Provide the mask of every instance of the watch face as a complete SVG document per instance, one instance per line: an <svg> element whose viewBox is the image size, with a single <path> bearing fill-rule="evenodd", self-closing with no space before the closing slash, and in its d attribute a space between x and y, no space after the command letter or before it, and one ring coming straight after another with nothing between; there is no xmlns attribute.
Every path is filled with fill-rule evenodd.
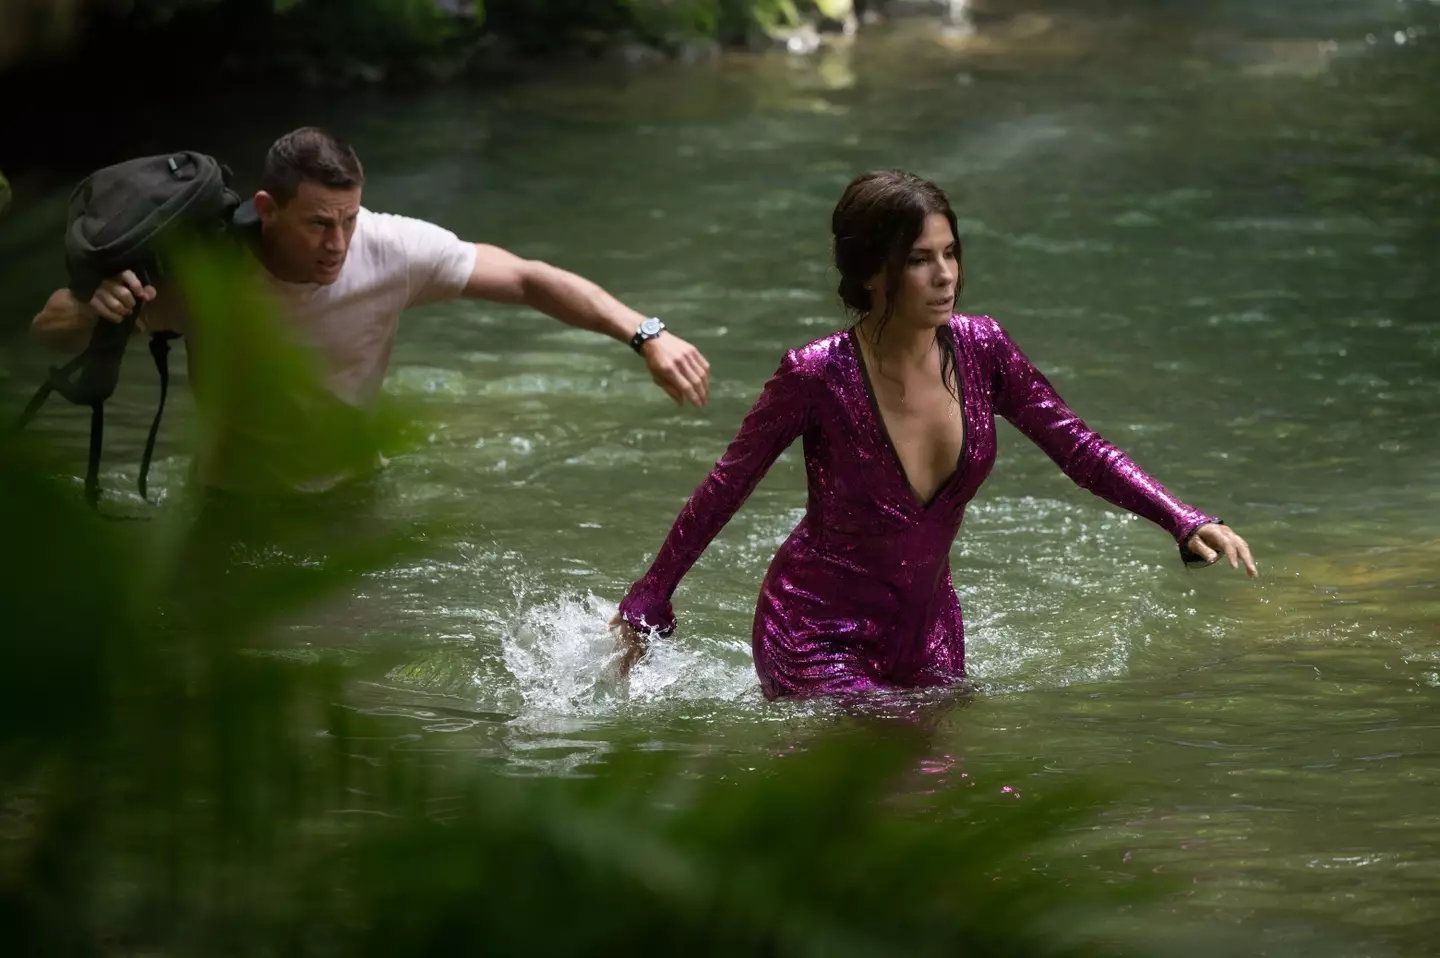
<svg viewBox="0 0 1440 958"><path fill-rule="evenodd" d="M662 328L659 320L655 318L651 318L644 321L640 327L640 332L647 336L652 336L658 334Z"/></svg>

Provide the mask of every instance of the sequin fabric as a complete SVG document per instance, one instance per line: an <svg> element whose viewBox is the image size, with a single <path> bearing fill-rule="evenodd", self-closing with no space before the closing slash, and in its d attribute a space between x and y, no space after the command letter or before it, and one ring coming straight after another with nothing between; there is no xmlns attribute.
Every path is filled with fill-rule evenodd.
<svg viewBox="0 0 1440 958"><path fill-rule="evenodd" d="M996 458L995 415L1001 415L1039 446L1079 486L1160 526L1182 545L1201 524L1219 521L1182 502L1076 416L996 321L987 316L956 315L951 319L966 430L956 471L925 504L912 491L871 398L853 332L841 331L786 353L721 458L684 506L645 576L634 583L620 605L621 616L639 630L669 636L676 626L671 600L678 583L758 484L775 459L798 437L802 438L808 485L806 513L774 556L760 590L752 631L753 658L763 692L768 698L951 684L965 677L964 625L948 559L968 504L989 474Z"/></svg>

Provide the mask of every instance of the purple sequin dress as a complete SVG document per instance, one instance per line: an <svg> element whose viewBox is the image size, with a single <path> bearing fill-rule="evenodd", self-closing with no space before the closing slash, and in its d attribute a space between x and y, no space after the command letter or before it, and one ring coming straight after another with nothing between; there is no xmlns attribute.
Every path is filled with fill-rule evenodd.
<svg viewBox="0 0 1440 958"><path fill-rule="evenodd" d="M993 318L958 314L952 318L958 381L962 390L965 434L957 469L926 504L920 502L910 488L871 395L853 332L838 332L786 354L721 459L684 506L648 572L633 585L619 606L622 617L635 628L669 634L676 624L670 600L677 585L788 445L802 436L808 484L806 513L776 554L762 583L751 641L755 666L767 698L949 684L965 677L962 612L950 578L949 553L967 505L988 475L996 458L995 414L1000 414L1042 448L1077 485L1160 526L1182 545L1200 524L1219 521L1181 502L1077 417Z"/></svg>

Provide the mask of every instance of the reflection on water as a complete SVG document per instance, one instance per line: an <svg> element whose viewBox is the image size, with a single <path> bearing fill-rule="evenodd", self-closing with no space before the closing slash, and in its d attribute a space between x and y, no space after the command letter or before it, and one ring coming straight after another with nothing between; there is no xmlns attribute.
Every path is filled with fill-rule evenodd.
<svg viewBox="0 0 1440 958"><path fill-rule="evenodd" d="M359 707L396 718L397 749L461 751L516 774L585 774L618 742L745 758L791 748L859 708L935 725L950 741L935 774L1021 794L1069 772L1103 777L1131 796L1086 843L1104 877L1158 868L1193 881L1175 921L1253 924L1281 953L1346 953L1324 929L1343 929L1407 955L1432 947L1440 888L1440 628L1440 291L1432 280L1440 184L1440 123L1430 101L1440 70L1440 8L1431 3L1233 4L975 4L972 33L903 20L803 57L727 57L712 66L566 77L504 91L450 91L323 116L354 134L371 175L367 206L411 213L589 275L701 347L713 365L712 403L702 411L669 405L626 349L519 311L478 303L443 304L405 318L388 389L431 403L439 423L422 453L392 461L373 520L387 526L438 513L444 530L420 562L388 570L292 630L297 648L349 654L363 663ZM872 703L765 703L756 686L748 644L754 597L771 555L802 513L805 486L798 447L788 452L678 590L681 629L626 681L616 678L607 621L785 350L842 324L826 260L828 211L854 172L899 165L939 179L952 193L965 235L968 310L995 315L1084 417L1184 498L1228 519L1254 546L1263 577L1254 583L1225 568L1185 571L1165 535L1076 489L1018 433L1002 423L998 467L968 513L952 559L981 694L919 695ZM107 489L131 488L155 388L137 363L107 425ZM151 483L173 485L185 467L177 445L190 398L177 396ZM83 464L84 416L52 414L36 425L64 436ZM989 782L985 768L1011 758L1035 770L1027 782ZM249 131L247 151L274 135L269 125Z"/></svg>

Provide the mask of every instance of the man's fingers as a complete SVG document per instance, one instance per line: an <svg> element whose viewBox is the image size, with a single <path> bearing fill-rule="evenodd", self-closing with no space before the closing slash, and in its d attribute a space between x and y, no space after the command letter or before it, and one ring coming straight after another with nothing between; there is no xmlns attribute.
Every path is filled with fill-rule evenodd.
<svg viewBox="0 0 1440 958"><path fill-rule="evenodd" d="M127 312L115 296L104 290L98 290L91 300L90 306L101 316L110 322L118 322L122 320Z"/></svg>
<svg viewBox="0 0 1440 958"><path fill-rule="evenodd" d="M699 374L708 378L708 373L711 366L698 349L692 347L689 352L687 357L690 362L691 367Z"/></svg>
<svg viewBox="0 0 1440 958"><path fill-rule="evenodd" d="M709 382L708 364L697 350L692 350L687 357L687 363L692 379L701 396L701 404L708 402Z"/></svg>
<svg viewBox="0 0 1440 958"><path fill-rule="evenodd" d="M129 270L124 270L118 277L122 286L135 296L144 297L144 286L133 271Z"/></svg>
<svg viewBox="0 0 1440 958"><path fill-rule="evenodd" d="M709 364L699 352L686 344L673 354L665 350L654 349L647 357L653 380L665 390L682 407L687 400L699 408L708 402L708 376Z"/></svg>
<svg viewBox="0 0 1440 958"><path fill-rule="evenodd" d="M664 368L653 377L665 388L667 392L681 404L687 399L696 405L700 405L699 394L689 380L683 367L678 362Z"/></svg>
<svg viewBox="0 0 1440 958"><path fill-rule="evenodd" d="M683 406L683 395L675 385L665 376L658 374L652 374L652 380L664 390L677 405Z"/></svg>
<svg viewBox="0 0 1440 958"><path fill-rule="evenodd" d="M687 369L677 371L676 377L679 381L686 396L697 407L704 405L705 399L703 385L697 375Z"/></svg>
<svg viewBox="0 0 1440 958"><path fill-rule="evenodd" d="M708 367L703 358L697 351L691 355L689 364L692 378L700 392L702 405L708 402L708 388L709 384Z"/></svg>

